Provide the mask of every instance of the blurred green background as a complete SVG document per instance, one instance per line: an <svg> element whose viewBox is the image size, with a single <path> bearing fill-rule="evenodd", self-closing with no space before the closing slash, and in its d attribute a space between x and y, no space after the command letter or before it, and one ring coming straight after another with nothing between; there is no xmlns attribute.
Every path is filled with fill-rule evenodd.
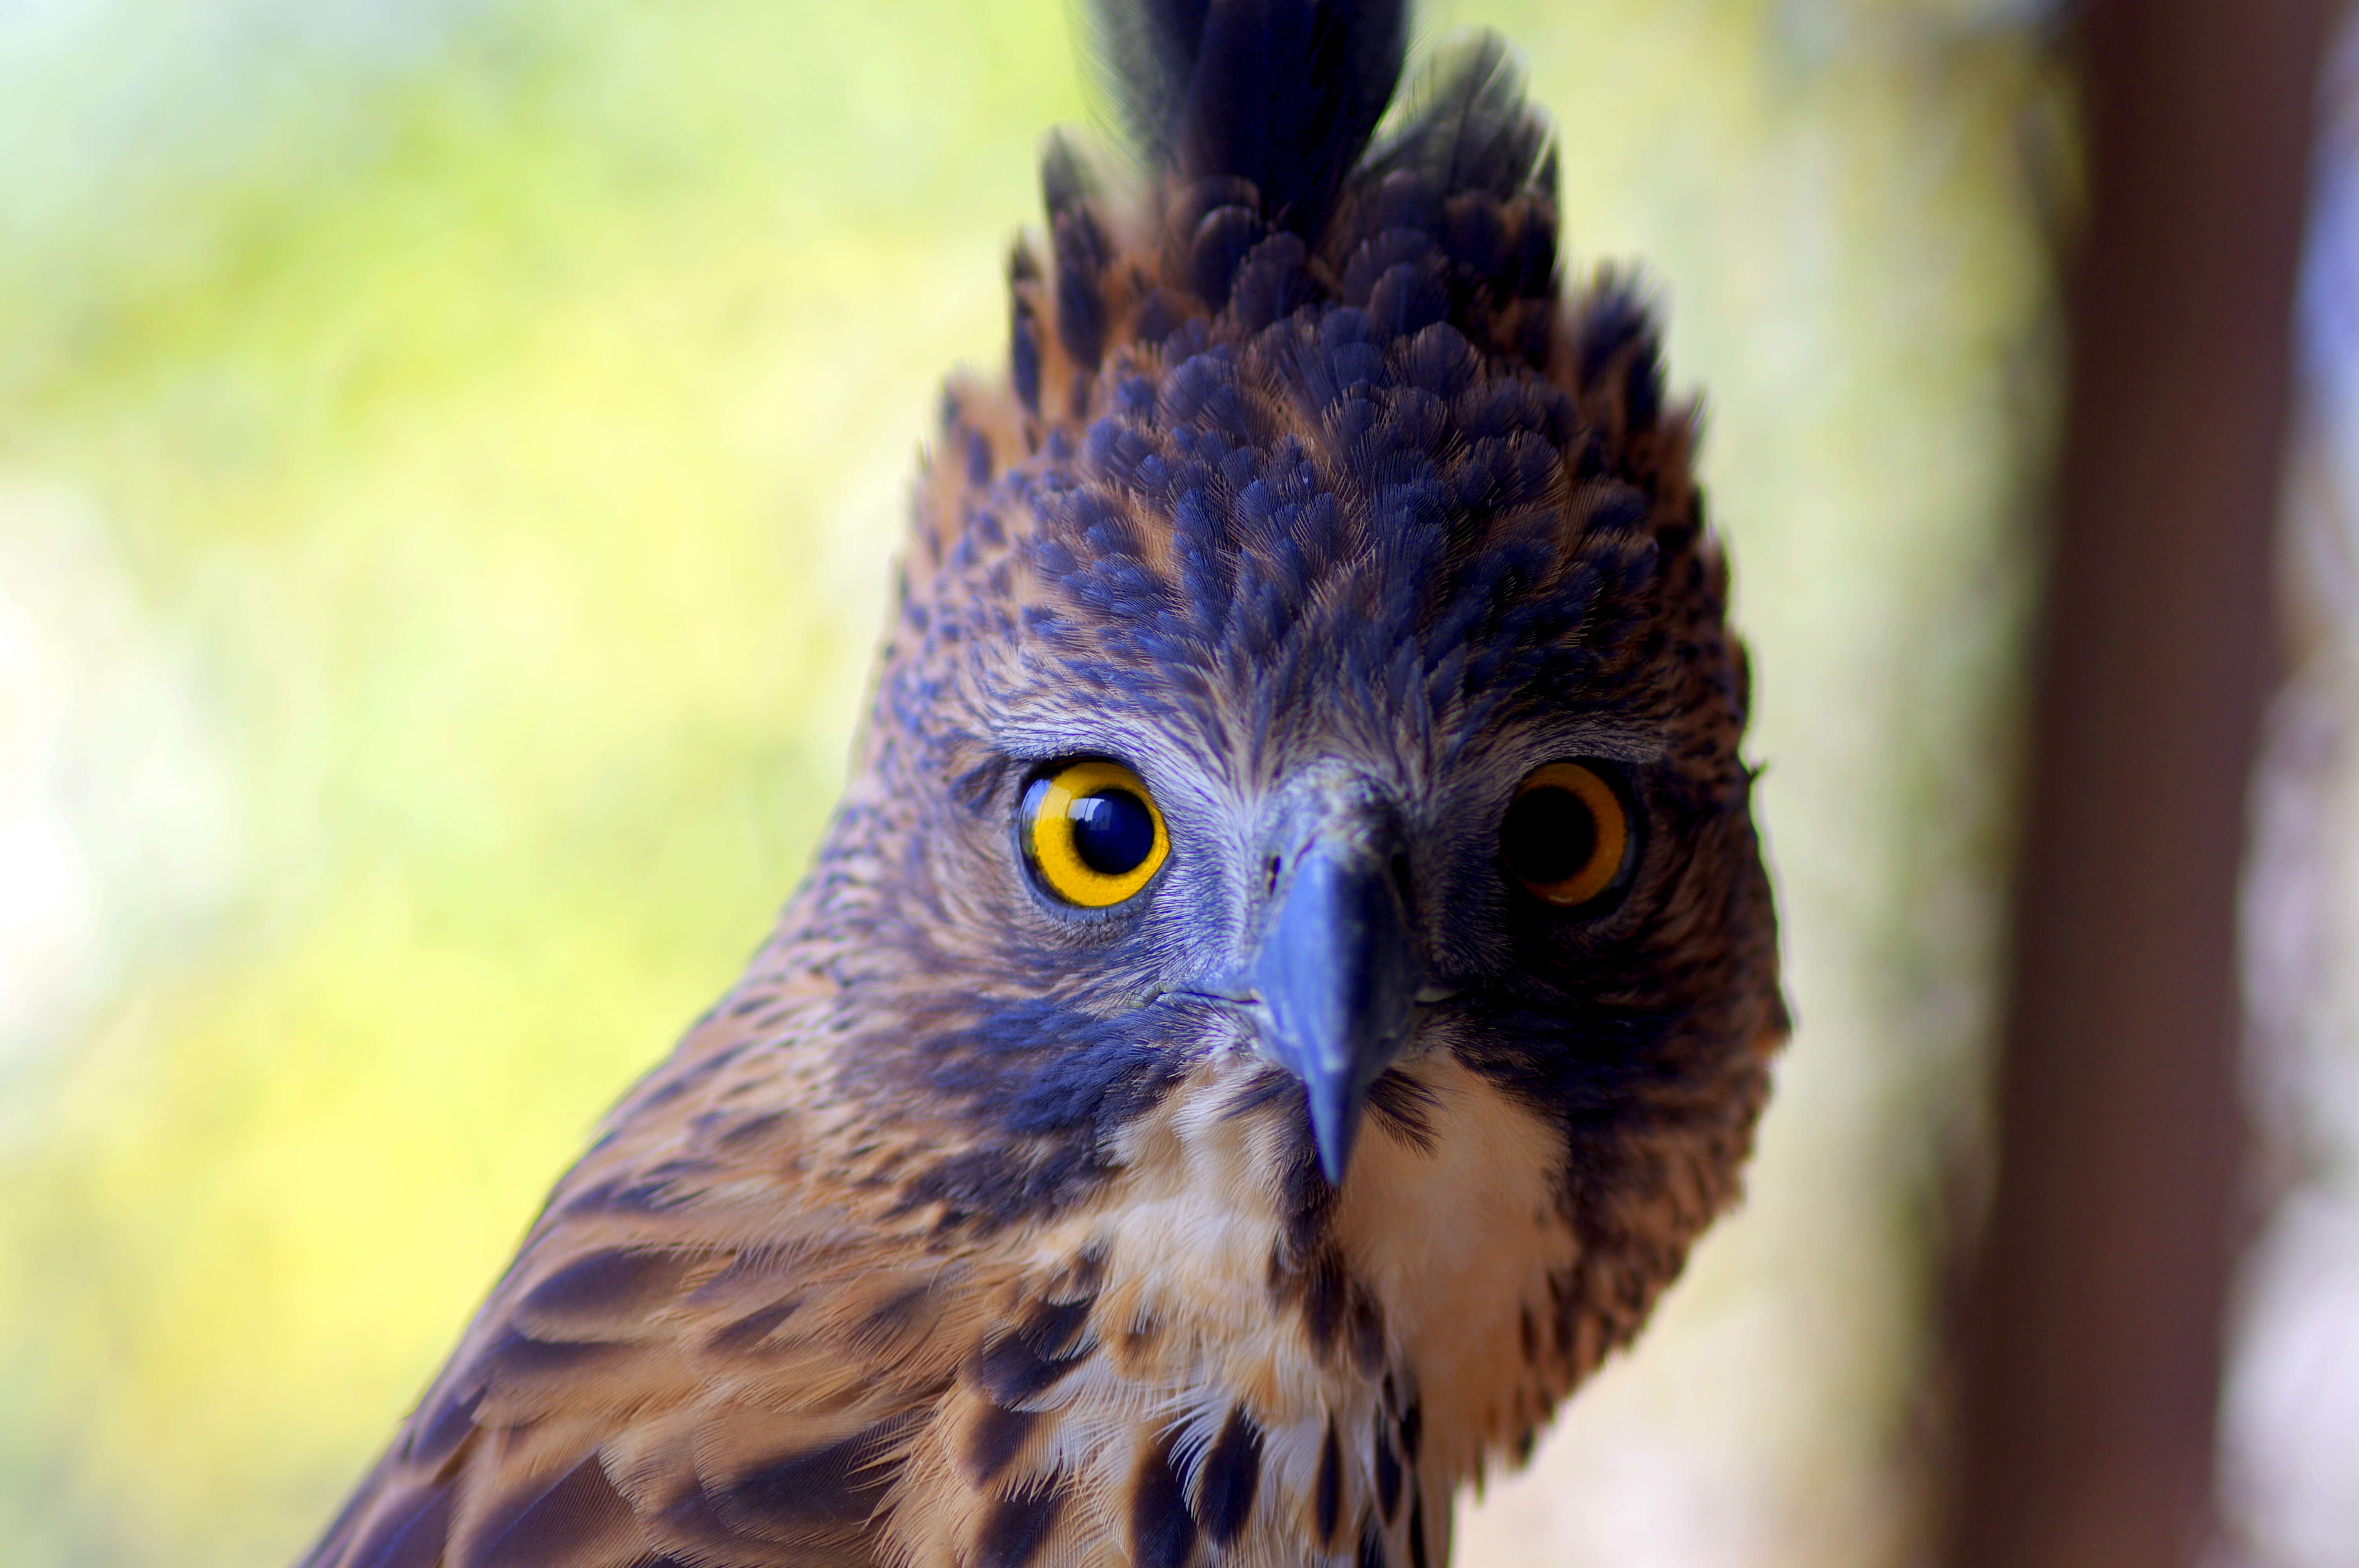
<svg viewBox="0 0 2359 1568"><path fill-rule="evenodd" d="M840 779L913 458L947 367L1001 361L1003 249L1036 211L1039 135L1088 114L1060 0L49 0L0 6L0 1541L10 1564L248 1564L294 1556L391 1431L597 1114L731 979L794 881ZM1940 1249L1972 1194L1996 816L2020 593L2015 516L2051 404L2046 241L2069 141L2035 6L2001 0L1462 0L1425 8L1424 36L1492 24L1520 44L1559 125L1574 266L1637 259L1668 307L1674 381L1710 393L1706 470L1756 652L1766 824L1785 905L1799 1020L1746 1210L1709 1240L1641 1349L1600 1378L1523 1478L1495 1487L1462 1524L1462 1563L1832 1565L1899 1562L1919 1537Z"/></svg>

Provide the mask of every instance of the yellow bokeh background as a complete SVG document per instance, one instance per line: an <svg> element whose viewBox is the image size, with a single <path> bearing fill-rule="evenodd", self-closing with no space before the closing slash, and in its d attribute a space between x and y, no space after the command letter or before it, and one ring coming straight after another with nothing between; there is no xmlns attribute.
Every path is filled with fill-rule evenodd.
<svg viewBox="0 0 2359 1568"><path fill-rule="evenodd" d="M841 778L913 459L951 364L1000 362L1005 244L1036 212L1038 136L1089 113L1060 0L64 0L0 14L0 1533L9 1564L232 1564L291 1559L388 1434L599 1112L730 979L792 884ZM2018 589L2013 514L2046 427L2047 223L2064 135L2033 8L1995 0L1467 0L1427 8L1421 35L1494 24L1519 44L1561 132L1567 233L1576 269L1636 258L1668 308L1674 384L1709 392L1708 478L1759 668L1759 753L1800 1021L1746 1212L1709 1242L1645 1348L1601 1379L1526 1480L1496 1488L1462 1530L1464 1561L1832 1564L1894 1561L1915 1537L1931 1253L1975 1116L1970 1084L1989 948L1989 870Z"/></svg>

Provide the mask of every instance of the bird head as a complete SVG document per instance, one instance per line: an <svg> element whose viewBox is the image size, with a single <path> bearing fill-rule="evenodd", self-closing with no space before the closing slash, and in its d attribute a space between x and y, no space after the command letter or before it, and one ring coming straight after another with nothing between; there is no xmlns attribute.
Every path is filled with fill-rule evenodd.
<svg viewBox="0 0 2359 1568"><path fill-rule="evenodd" d="M927 1119L926 1152L895 1167L908 1198L956 1227L1052 1209L1118 1165L1122 1129L1179 1092L1282 1109L1298 1134L1277 1155L1306 1187L1344 1185L1367 1136L1416 1138L1431 1062L1455 1062L1560 1136L1560 1187L1685 1181L1724 1200L1766 1089L1766 1053L1783 1034L1770 899L1751 820L1745 653L1726 624L1727 572L1690 472L1694 416L1666 399L1652 319L1636 289L1609 275L1566 297L1558 258L1554 152L1504 46L1487 37L1446 51L1381 135L1404 54L1400 7L1310 0L1103 7L1099 37L1145 172L1109 178L1061 137L1044 158L1048 233L1013 254L1008 373L952 381L927 466L854 781L804 907L866 1002L842 1070L856 1099Z"/></svg>
<svg viewBox="0 0 2359 1568"><path fill-rule="evenodd" d="M1638 1325L1701 1227L1732 1199L1783 1027L1770 898L1752 826L1745 656L1725 623L1726 571L1690 471L1693 416L1666 400L1648 312L1619 280L1562 290L1549 136L1495 39L1447 51L1386 131L1407 30L1401 0L1101 0L1098 39L1138 159L1128 178L1103 178L1063 139L1046 157L1047 237L1015 251L1006 373L952 382L929 455L854 773L810 874L741 982L623 1103L559 1189L442 1375L310 1563L1189 1562L1446 1561L1452 1488L1532 1439L1559 1398Z"/></svg>

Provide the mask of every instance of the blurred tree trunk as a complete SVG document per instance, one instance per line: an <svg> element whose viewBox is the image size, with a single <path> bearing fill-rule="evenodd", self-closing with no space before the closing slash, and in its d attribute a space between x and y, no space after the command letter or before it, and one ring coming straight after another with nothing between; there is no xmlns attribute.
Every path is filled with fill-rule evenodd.
<svg viewBox="0 0 2359 1568"><path fill-rule="evenodd" d="M2268 583L2289 373L2291 307L2325 0L2092 0L2078 20L2089 155L2088 223L2068 270L2069 386L2032 710L2032 745L2012 907L2011 979L1997 1093L2001 1127L1996 1193L1959 1324L1960 1463L1949 1551L1953 1568L2122 1568L2191 1562L2208 1528L2223 1300L2234 1255L2242 1133L2235 1061L2234 891L2245 829L2245 796L2272 646Z"/></svg>

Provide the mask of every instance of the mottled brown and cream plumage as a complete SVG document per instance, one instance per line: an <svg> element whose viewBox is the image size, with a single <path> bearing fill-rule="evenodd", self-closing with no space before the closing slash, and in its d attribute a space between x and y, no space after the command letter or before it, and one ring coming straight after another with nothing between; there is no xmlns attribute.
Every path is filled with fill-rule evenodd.
<svg viewBox="0 0 2359 1568"><path fill-rule="evenodd" d="M1147 168L1125 185L1050 144L1046 240L1016 252L1009 375L950 387L853 776L811 872L740 983L619 1108L550 1201L440 1376L307 1562L318 1568L1440 1564L1459 1486L1525 1451L1558 1400L1641 1324L1700 1229L1732 1200L1783 1028L1769 896L1750 819L1744 655L1724 622L1725 571L1690 473L1692 416L1664 402L1647 315L1615 280L1561 297L1549 137L1495 39L1447 50L1382 135L1407 34L1398 0L1145 0L1100 7L1101 42ZM1144 888L1103 909L1061 902L1025 848L1034 779L1090 757L1132 769L1169 831ZM1540 769L1570 760L1609 784L1629 826L1605 889L1568 906L1539 896L1502 823Z"/></svg>

